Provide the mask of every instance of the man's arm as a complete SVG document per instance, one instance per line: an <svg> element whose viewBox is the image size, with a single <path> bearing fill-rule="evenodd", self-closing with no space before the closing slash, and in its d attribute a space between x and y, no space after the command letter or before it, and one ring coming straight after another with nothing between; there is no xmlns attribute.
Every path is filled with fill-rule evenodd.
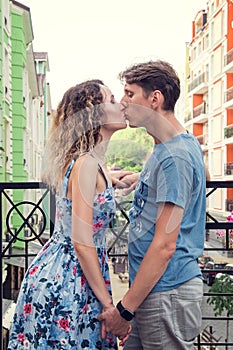
<svg viewBox="0 0 233 350"><path fill-rule="evenodd" d="M134 281L131 287L122 300L122 304L127 308L134 312L147 296L159 280L164 273L169 262L176 250L176 243L183 214L183 209L171 203L164 203L159 205L158 213L156 223L156 229L154 238L143 259Z"/></svg>
<svg viewBox="0 0 233 350"><path fill-rule="evenodd" d="M176 250L176 242L183 214L183 209L171 203L160 203L156 223L156 228L154 238L145 255L134 281L122 300L122 305L126 308L133 312L135 312L159 280L164 273L169 262ZM112 308L112 309L101 314L100 320L105 319L106 330L114 332L118 328L120 323L124 321L117 309Z"/></svg>

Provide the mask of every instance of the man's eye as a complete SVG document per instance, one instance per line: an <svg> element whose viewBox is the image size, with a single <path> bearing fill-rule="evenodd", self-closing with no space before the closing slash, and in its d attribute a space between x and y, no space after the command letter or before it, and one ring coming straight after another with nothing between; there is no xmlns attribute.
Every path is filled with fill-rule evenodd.
<svg viewBox="0 0 233 350"><path fill-rule="evenodd" d="M130 98L134 97L133 96L133 93L131 92L127 92L127 96Z"/></svg>

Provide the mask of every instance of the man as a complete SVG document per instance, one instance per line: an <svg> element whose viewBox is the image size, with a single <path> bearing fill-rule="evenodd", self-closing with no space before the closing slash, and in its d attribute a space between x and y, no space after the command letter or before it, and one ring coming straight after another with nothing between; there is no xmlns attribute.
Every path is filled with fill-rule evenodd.
<svg viewBox="0 0 233 350"><path fill-rule="evenodd" d="M129 264L130 288L116 307L100 315L99 319L104 321L103 329L110 330L119 335L128 321L132 321L132 331L130 335L125 337L125 350L147 350L151 349L166 350L194 349L194 339L199 334L201 325L201 304L203 292L202 278L197 259L202 253L204 248L205 214L206 209L205 194L206 176L201 147L195 137L187 132L175 117L174 108L180 94L180 81L175 71L169 63L161 61L137 64L120 74L120 78L125 81L124 94L121 102L125 107L125 116L131 127L145 127L147 131L154 139L154 148L141 173L136 187L132 207L130 211L129 254Z"/></svg>

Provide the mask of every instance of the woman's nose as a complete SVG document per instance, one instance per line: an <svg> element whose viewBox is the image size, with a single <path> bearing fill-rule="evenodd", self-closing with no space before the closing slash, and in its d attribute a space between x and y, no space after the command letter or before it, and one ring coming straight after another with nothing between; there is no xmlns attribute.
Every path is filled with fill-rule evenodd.
<svg viewBox="0 0 233 350"><path fill-rule="evenodd" d="M120 102L121 106L122 106L121 110L123 111L127 108L128 104L126 101L123 101L123 97Z"/></svg>

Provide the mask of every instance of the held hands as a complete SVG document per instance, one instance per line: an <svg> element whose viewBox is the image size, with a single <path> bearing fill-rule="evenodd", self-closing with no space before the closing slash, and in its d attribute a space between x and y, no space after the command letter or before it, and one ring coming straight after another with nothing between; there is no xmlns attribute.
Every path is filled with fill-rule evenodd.
<svg viewBox="0 0 233 350"><path fill-rule="evenodd" d="M140 173L130 171L120 170L111 170L110 173L112 180L113 185L115 189L122 189L122 195L125 196L132 192L135 189Z"/></svg>
<svg viewBox="0 0 233 350"><path fill-rule="evenodd" d="M130 334L132 328L130 322L127 321L123 319L120 315L119 311L113 306L112 307L105 309L104 310L98 317L99 321L102 321L102 339L106 338L107 331L108 332L110 332L116 335L121 341L120 346L124 345Z"/></svg>

